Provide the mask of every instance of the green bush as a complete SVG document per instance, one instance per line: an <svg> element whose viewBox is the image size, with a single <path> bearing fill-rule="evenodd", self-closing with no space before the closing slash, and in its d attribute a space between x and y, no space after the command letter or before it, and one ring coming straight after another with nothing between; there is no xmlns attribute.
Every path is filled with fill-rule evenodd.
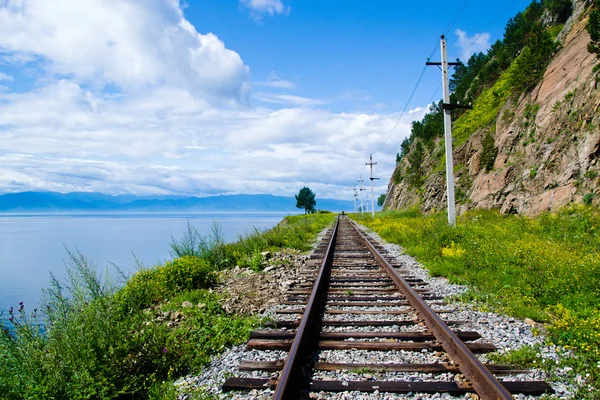
<svg viewBox="0 0 600 400"><path fill-rule="evenodd" d="M167 299L179 292L212 287L216 282L216 275L208 261L195 256L185 256L167 262L163 265L138 271L128 280L126 284L116 295L123 307L130 312L135 312Z"/></svg>
<svg viewBox="0 0 600 400"><path fill-rule="evenodd" d="M597 57L600 57L600 17L599 2L598 0L594 0L592 9L589 15L589 18L586 27L587 30L590 35L590 41L587 48L590 53L596 54Z"/></svg>
<svg viewBox="0 0 600 400"><path fill-rule="evenodd" d="M537 175L539 167L540 166L533 166L529 171L529 177L532 179L534 179Z"/></svg>
<svg viewBox="0 0 600 400"><path fill-rule="evenodd" d="M588 206L592 204L593 199L594 195L592 192L588 192L590 193L586 193L583 197L583 203Z"/></svg>
<svg viewBox="0 0 600 400"><path fill-rule="evenodd" d="M517 349L508 351L500 354L494 353L489 354L488 357L493 363L500 364L508 364L515 368L535 368L541 365L542 358L540 354L540 350L529 345L527 345Z"/></svg>
<svg viewBox="0 0 600 400"><path fill-rule="evenodd" d="M229 267L232 261L228 252L227 247L222 230L216 221L213 221L209 234L205 236L201 234L196 228L191 226L190 222L188 221L187 227L180 239L176 241L172 236L170 241L171 252L171 256L175 258L189 256L201 258L208 261L214 268L220 270Z"/></svg>
<svg viewBox="0 0 600 400"><path fill-rule="evenodd" d="M230 243L225 243L221 230L217 224L213 223L211 231L207 236L201 235L197 229L188 224L187 229L179 240L172 239L170 244L173 257L192 256L198 257L208 262L213 269L220 270L238 265L243 266L248 266L256 261L256 253L283 248L290 248L305 251L310 249L312 242L316 239L316 234L334 221L335 215L329 212L303 215L287 216L276 226L268 230L262 230L256 229L243 235L239 235L236 242Z"/></svg>
<svg viewBox="0 0 600 400"><path fill-rule="evenodd" d="M96 274L96 269L81 253L73 253L68 270L68 281L63 284L54 278L52 287L45 292L45 307L43 315L27 315L22 307L18 310L11 310L8 322L0 317L0 323L12 326L13 330L4 329L0 334L0 388L3 399L146 398L154 387L181 374L197 371L212 355L222 351L225 347L245 341L249 332L257 323L256 319L230 316L221 309L218 296L205 290L189 290L194 287L210 285L214 280L205 274L206 262L190 257L179 259L150 271L143 271L144 279L135 279L122 290L108 279L102 281ZM148 287L148 283L161 287L159 294L170 292L171 302L164 301L162 307L140 312L139 308L147 305L146 300L156 293ZM164 318L164 312L176 311L183 315L176 323ZM182 308L182 301L194 302L194 309ZM40 317L46 328L42 330L37 322ZM200 302L203 308L195 307Z"/></svg>
<svg viewBox="0 0 600 400"><path fill-rule="evenodd" d="M490 132L488 131L485 136L482 143L482 150L480 158L480 167L481 169L485 168L486 172L492 171L498 152L498 148L494 145L494 139Z"/></svg>
<svg viewBox="0 0 600 400"><path fill-rule="evenodd" d="M413 187L419 187L423 181L423 169L424 149L421 140L416 140L414 147L408 155L408 159L409 165L406 172L407 182Z"/></svg>
<svg viewBox="0 0 600 400"><path fill-rule="evenodd" d="M393 174L392 178L395 184L399 184L403 179L402 171L402 167L401 165L397 165L393 173Z"/></svg>

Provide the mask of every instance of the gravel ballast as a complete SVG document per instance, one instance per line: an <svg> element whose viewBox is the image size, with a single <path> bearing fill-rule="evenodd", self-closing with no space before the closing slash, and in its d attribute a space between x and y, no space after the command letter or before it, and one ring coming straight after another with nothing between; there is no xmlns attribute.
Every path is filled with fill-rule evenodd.
<svg viewBox="0 0 600 400"><path fill-rule="evenodd" d="M428 302L433 309L450 311L440 315L447 321L465 321L458 329L465 331L477 331L482 337L477 342L493 343L501 353L528 345L539 347L543 358L549 362L558 362L557 348L544 345L543 334L534 335L534 327L521 320L490 312L479 311L472 305L449 300L447 305L436 301ZM274 391L268 389L229 393L222 393L220 387L230 376L262 378L269 379L277 374L261 371L246 372L237 370L241 360L270 361L284 359L288 353L283 351L248 351L241 345L229 349L212 360L199 375L191 375L180 378L175 384L181 392L179 399L190 398L187 394L201 388L208 394L221 399L270 399ZM319 361L349 363L371 362L386 363L431 363L448 361L440 352L380 351L353 350L323 350L319 352ZM394 265L401 265L401 273L428 282L428 289L437 296L446 297L459 295L466 291L467 287L449 283L445 278L433 277L413 258L405 254L399 246L383 242L376 234L361 228L372 241L381 245ZM349 371L316 371L312 379L353 381L357 380L400 381L427 380L454 381L453 373L439 374L382 372L371 371L360 373ZM348 392L337 393L310 393L312 399L471 399L471 394L459 397L446 394L427 394L417 393L401 394ZM289 287L290 281L298 282L300 278L299 269L307 265L308 256L293 255L299 259L292 262L293 266L274 265L266 274L275 274L276 278L261 281L281 285ZM414 332L424 330L422 325L395 325L378 327L325 326L323 332ZM412 320L412 314L400 315L344 314L327 314L324 319L349 321L372 320ZM302 308L303 304L292 306L284 306L271 302L262 311L261 315L280 320L295 320L299 318L299 314L276 314L275 310L293 310ZM557 394L546 398L562 399L571 397L577 388L566 382L549 382ZM526 373L500 376L500 380L548 380L542 371L534 369ZM406 306L368 308L350 305L327 307L328 310L362 311L367 310L391 311L408 310ZM532 396L514 395L516 399L528 400L539 398ZM481 362L488 362L487 354L477 354ZM286 274L286 269L297 269Z"/></svg>

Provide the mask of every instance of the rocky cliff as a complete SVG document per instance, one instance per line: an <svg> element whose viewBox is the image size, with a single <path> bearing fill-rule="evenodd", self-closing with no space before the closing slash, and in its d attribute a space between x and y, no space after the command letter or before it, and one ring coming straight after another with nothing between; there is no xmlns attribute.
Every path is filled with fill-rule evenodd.
<svg viewBox="0 0 600 400"><path fill-rule="evenodd" d="M596 55L588 52L587 47L590 37L586 29L588 14L585 1L574 1L574 11L557 38L560 44L541 79L534 88L517 97L509 97L496 114L494 121L476 129L465 142L457 145L455 140L454 157L458 213L474 208L498 208L504 213L518 213L533 215L546 211L553 211L572 203L600 203L600 166L598 160L600 153L600 94L598 90L599 74L592 69L597 62ZM391 178L384 209L393 209L417 206L426 211L445 208L446 204L443 158L443 137L439 137L426 149L422 164L425 177L421 185L411 185ZM480 161L483 149L482 143L486 134L492 135L496 152L492 168L483 168ZM405 157L397 164L397 173L409 167L409 157Z"/></svg>

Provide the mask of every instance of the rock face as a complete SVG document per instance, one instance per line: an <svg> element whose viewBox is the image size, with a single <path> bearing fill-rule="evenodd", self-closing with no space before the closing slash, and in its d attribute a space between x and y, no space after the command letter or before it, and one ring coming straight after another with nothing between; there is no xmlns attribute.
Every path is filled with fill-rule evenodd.
<svg viewBox="0 0 600 400"><path fill-rule="evenodd" d="M590 37L585 27L587 20L583 1L576 1L574 13L559 36L562 46L550 63L543 78L533 90L517 99L508 100L498 113L495 123L474 132L466 143L454 149L457 210L463 212L472 208L498 208L501 212L535 215L545 211L553 211L572 203L582 203L584 194L593 193L592 202L599 204L600 168L598 161L600 154L600 94L598 90L599 75L592 71L597 57L586 50ZM427 177L423 186L416 190L403 183L395 184L391 179L384 208L391 209L419 206L423 211L445 208L446 202L444 170L440 168L439 156L433 150L425 159L423 165ZM492 132L498 152L493 169L487 172L479 167L483 137L488 132ZM436 143L435 150L443 147L443 138Z"/></svg>

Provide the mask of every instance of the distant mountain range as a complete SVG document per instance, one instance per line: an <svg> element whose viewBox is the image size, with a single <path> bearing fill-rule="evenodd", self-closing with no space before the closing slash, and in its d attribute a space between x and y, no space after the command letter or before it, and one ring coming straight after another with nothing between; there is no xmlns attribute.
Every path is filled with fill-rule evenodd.
<svg viewBox="0 0 600 400"><path fill-rule="evenodd" d="M242 194L238 195L224 195L205 197L159 196L110 195L99 193L89 193L77 192L64 194L53 192L23 192L0 195L0 212L169 212L190 211L205 212L228 211L268 211L295 212L302 211L295 207L296 202L294 197L287 197L261 194L255 195ZM352 201L316 198L316 209L335 211L352 211L354 206Z"/></svg>

